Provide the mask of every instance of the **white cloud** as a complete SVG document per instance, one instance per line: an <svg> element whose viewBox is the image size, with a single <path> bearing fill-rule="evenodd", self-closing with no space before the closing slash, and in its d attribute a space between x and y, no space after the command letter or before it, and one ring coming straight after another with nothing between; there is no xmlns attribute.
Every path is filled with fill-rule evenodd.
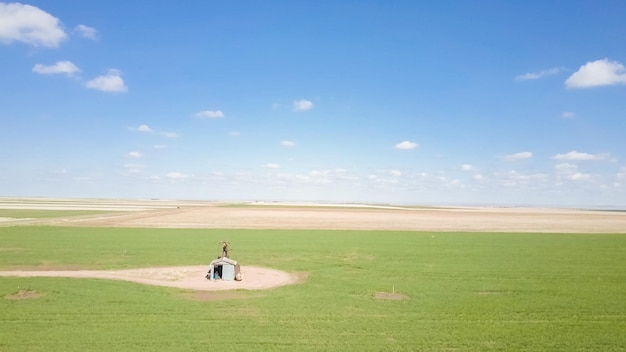
<svg viewBox="0 0 626 352"><path fill-rule="evenodd" d="M562 113L561 116L564 119L571 119L575 117L577 115L573 112L566 111Z"/></svg>
<svg viewBox="0 0 626 352"><path fill-rule="evenodd" d="M301 99L299 100L295 100L293 103L293 107L294 111L304 111L309 110L313 108L313 103L310 101L305 99Z"/></svg>
<svg viewBox="0 0 626 352"><path fill-rule="evenodd" d="M284 140L282 142L281 140L281 145L288 147L292 147L296 145L296 143L292 141Z"/></svg>
<svg viewBox="0 0 626 352"><path fill-rule="evenodd" d="M171 180L175 181L187 179L189 176L186 174L185 174L178 172L170 172L166 174L165 177Z"/></svg>
<svg viewBox="0 0 626 352"><path fill-rule="evenodd" d="M121 76L121 71L114 69L110 69L106 75L102 75L95 78L87 82L86 83L86 87L106 92L126 92L127 88Z"/></svg>
<svg viewBox="0 0 626 352"><path fill-rule="evenodd" d="M224 113L220 110L204 110L206 111L201 111L195 114L196 117L199 118L207 119L224 118Z"/></svg>
<svg viewBox="0 0 626 352"><path fill-rule="evenodd" d="M136 131L144 133L161 135L167 138L175 138L179 137L179 134L175 132L160 131L156 131L144 123L136 128L132 127L128 128L132 131Z"/></svg>
<svg viewBox="0 0 626 352"><path fill-rule="evenodd" d="M515 77L515 80L519 81L530 80L535 80L540 79L547 76L555 75L565 70L561 67L556 67L554 68L548 69L537 72L526 73Z"/></svg>
<svg viewBox="0 0 626 352"><path fill-rule="evenodd" d="M418 147L418 144L408 141L403 141L403 142L396 144L395 147L396 149L405 150L409 150L414 149Z"/></svg>
<svg viewBox="0 0 626 352"><path fill-rule="evenodd" d="M578 172L568 176L569 179L575 181L584 181L589 180L593 177L592 176L591 174L586 174Z"/></svg>
<svg viewBox="0 0 626 352"><path fill-rule="evenodd" d="M510 170L503 173L498 172L494 173L494 180L502 186L508 188L512 188L524 186L531 186L531 187L543 184L549 179L548 175L540 173L534 174L528 174L514 170Z"/></svg>
<svg viewBox="0 0 626 352"><path fill-rule="evenodd" d="M565 179L573 181L584 181L592 179L592 175L579 172L577 166L573 164L567 163L562 163L555 166L555 170L558 178Z"/></svg>
<svg viewBox="0 0 626 352"><path fill-rule="evenodd" d="M74 73L82 71L75 65L69 61L59 61L53 65L47 65L37 64L33 67L32 71L36 73L49 75L52 74L65 74L71 77Z"/></svg>
<svg viewBox="0 0 626 352"><path fill-rule="evenodd" d="M608 154L595 154L583 153L575 151L572 151L564 154L556 154L552 159L559 160L573 160L578 161L599 160L604 160L608 159Z"/></svg>
<svg viewBox="0 0 626 352"><path fill-rule="evenodd" d="M301 180L311 184L322 185L334 184L342 182L355 182L358 178L349 174L346 169L339 168L335 169L331 169L313 170L309 171L308 175L302 175Z"/></svg>
<svg viewBox="0 0 626 352"><path fill-rule="evenodd" d="M398 177L402 176L402 172L398 170L389 170L389 174L392 176Z"/></svg>
<svg viewBox="0 0 626 352"><path fill-rule="evenodd" d="M464 164L460 166L463 171L471 171L475 170L475 167L473 165L469 164Z"/></svg>
<svg viewBox="0 0 626 352"><path fill-rule="evenodd" d="M92 40L96 40L97 38L98 31L94 28L81 24L74 28L74 32L77 33L84 38L90 39Z"/></svg>
<svg viewBox="0 0 626 352"><path fill-rule="evenodd" d="M144 155L140 152L136 151L133 151L128 153L128 156L132 158L142 158L143 156Z"/></svg>
<svg viewBox="0 0 626 352"><path fill-rule="evenodd" d="M153 148L159 150L168 148L167 147L167 145L159 144L155 145L154 144Z"/></svg>
<svg viewBox="0 0 626 352"><path fill-rule="evenodd" d="M18 3L0 3L0 43L10 44L13 42L22 42L34 46L57 47L67 36L61 27L59 19L36 7L29 5Z"/></svg>
<svg viewBox="0 0 626 352"><path fill-rule="evenodd" d="M151 133L152 131L152 130L149 126L144 124L145 125L140 125L137 129L138 131L146 133Z"/></svg>
<svg viewBox="0 0 626 352"><path fill-rule="evenodd" d="M528 159L532 158L532 152L519 152L517 153L511 154L504 157L505 160L513 161L517 160Z"/></svg>
<svg viewBox="0 0 626 352"><path fill-rule="evenodd" d="M282 167L278 164L272 163L267 163L261 166L264 168L274 169L278 169Z"/></svg>
<svg viewBox="0 0 626 352"><path fill-rule="evenodd" d="M586 88L619 84L626 84L626 69L622 64L616 61L609 61L608 58L587 63L579 68L579 70L570 76L565 82L566 87L571 88Z"/></svg>

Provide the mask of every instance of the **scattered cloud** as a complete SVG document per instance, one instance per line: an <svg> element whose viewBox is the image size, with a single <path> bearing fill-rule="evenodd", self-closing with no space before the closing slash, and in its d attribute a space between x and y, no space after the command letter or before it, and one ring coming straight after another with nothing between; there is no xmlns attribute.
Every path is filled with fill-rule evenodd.
<svg viewBox="0 0 626 352"><path fill-rule="evenodd" d="M205 110L197 113L194 115L198 118L205 119L209 119L224 118L224 113L220 110Z"/></svg>
<svg viewBox="0 0 626 352"><path fill-rule="evenodd" d="M159 131L157 131L145 124L143 124L139 126L135 128L136 127L129 127L129 130L134 131L136 131L149 134L155 134L163 136L167 138L175 138L179 137L179 134L175 132Z"/></svg>
<svg viewBox="0 0 626 352"><path fill-rule="evenodd" d="M95 78L87 82L86 83L86 87L106 92L126 92L127 88L121 76L121 72L116 69L110 69L106 75L102 75Z"/></svg>
<svg viewBox="0 0 626 352"><path fill-rule="evenodd" d="M586 181L592 179L593 175L580 172L579 171L577 166L573 164L569 163L562 163L555 165L555 172L558 179L564 179L572 181Z"/></svg>
<svg viewBox="0 0 626 352"><path fill-rule="evenodd" d="M475 169L475 167L473 165L469 164L464 164L460 166L463 171L474 171Z"/></svg>
<svg viewBox="0 0 626 352"><path fill-rule="evenodd" d="M138 131L146 133L150 133L153 132L151 128L147 125L143 124L145 125L140 125L137 129Z"/></svg>
<svg viewBox="0 0 626 352"><path fill-rule="evenodd" d="M282 142L281 140L281 145L285 146L286 147L292 147L296 145L296 143L292 141L287 140L283 140Z"/></svg>
<svg viewBox="0 0 626 352"><path fill-rule="evenodd" d="M556 67L554 68L548 69L537 72L532 72L519 75L515 77L516 82L517 81L536 80L543 78L547 76L555 75L565 70L561 67Z"/></svg>
<svg viewBox="0 0 626 352"><path fill-rule="evenodd" d="M94 28L81 24L74 28L74 32L80 35L81 37L93 40L97 40L98 31Z"/></svg>
<svg viewBox="0 0 626 352"><path fill-rule="evenodd" d="M161 144L156 144L158 145L154 145L153 148L159 150L168 148L167 147L167 145Z"/></svg>
<svg viewBox="0 0 626 352"><path fill-rule="evenodd" d="M402 172L399 170L389 170L389 175L393 176L398 177L402 176Z"/></svg>
<svg viewBox="0 0 626 352"><path fill-rule="evenodd" d="M523 172L519 172L516 170L510 170L503 173L498 172L494 174L494 178L497 183L507 188L520 187L524 186L539 185L545 183L548 178L548 175L540 173L532 174L527 174Z"/></svg>
<svg viewBox="0 0 626 352"><path fill-rule="evenodd" d="M183 173L177 172L170 172L166 174L165 177L173 181L177 181L184 180L190 177L189 176L189 175Z"/></svg>
<svg viewBox="0 0 626 352"><path fill-rule="evenodd" d="M282 167L278 164L274 163L267 163L261 166L264 168L273 169L278 169Z"/></svg>
<svg viewBox="0 0 626 352"><path fill-rule="evenodd" d="M310 101L305 99L301 99L299 100L295 100L293 103L293 110L296 111L304 111L309 110L313 108L313 103Z"/></svg>
<svg viewBox="0 0 626 352"><path fill-rule="evenodd" d="M552 159L559 160L579 161L602 160L608 160L608 154L591 154L582 152L573 151L563 154L556 154Z"/></svg>
<svg viewBox="0 0 626 352"><path fill-rule="evenodd" d="M396 144L395 147L396 149L405 150L409 150L414 149L418 147L418 144L408 141L403 141L403 142Z"/></svg>
<svg viewBox="0 0 626 352"><path fill-rule="evenodd" d="M504 159L509 161L513 161L518 160L529 159L533 157L532 152L520 152L516 153L504 156Z"/></svg>
<svg viewBox="0 0 626 352"><path fill-rule="evenodd" d="M33 67L32 71L39 74L51 75L54 74L65 74L68 76L72 76L73 74L82 71L75 65L69 61L59 61L53 65L47 65L37 64Z"/></svg>
<svg viewBox="0 0 626 352"><path fill-rule="evenodd" d="M561 116L564 119L572 119L577 115L573 112L566 111L562 113Z"/></svg>
<svg viewBox="0 0 626 352"><path fill-rule="evenodd" d="M626 84L626 68L620 63L616 61L610 61L605 58L605 59L589 62L582 66L564 82L567 88L587 88L620 84Z"/></svg>
<svg viewBox="0 0 626 352"><path fill-rule="evenodd" d="M133 158L142 158L143 156L144 155L140 152L136 151L133 151L128 153L128 157Z"/></svg>
<svg viewBox="0 0 626 352"><path fill-rule="evenodd" d="M347 170L340 168L334 169L311 170L307 175L303 175L302 180L308 183L320 185L321 184L333 184L347 181L352 182L357 180L358 178L349 174Z"/></svg>
<svg viewBox="0 0 626 352"><path fill-rule="evenodd" d="M34 6L18 3L0 3L0 43L9 44L16 42L22 42L33 46L56 47L68 36L62 28L59 19L44 11Z"/></svg>

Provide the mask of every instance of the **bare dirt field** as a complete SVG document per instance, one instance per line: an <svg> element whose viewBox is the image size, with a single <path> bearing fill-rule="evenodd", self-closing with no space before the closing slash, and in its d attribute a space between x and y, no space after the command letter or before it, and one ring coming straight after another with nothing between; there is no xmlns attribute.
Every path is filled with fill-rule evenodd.
<svg viewBox="0 0 626 352"><path fill-rule="evenodd" d="M414 207L324 204L271 204L249 203L231 204L216 202L145 200L28 199L0 198L0 209L89 209L116 212L109 214L64 218L22 219L0 218L0 224L4 226L41 224L46 225L104 227L184 228L257 229L309 229L332 230L383 230L493 232L599 233L626 233L626 211L543 208L451 207Z"/></svg>
<svg viewBox="0 0 626 352"><path fill-rule="evenodd" d="M73 219L47 220L46 225L57 225L111 227L178 228L267 229L309 229L332 230L395 230L418 231L508 232L593 233L626 233L626 213L620 212L559 209L478 208L398 209L319 207L247 207L243 208L210 206L194 206L163 210L135 211L130 213Z"/></svg>

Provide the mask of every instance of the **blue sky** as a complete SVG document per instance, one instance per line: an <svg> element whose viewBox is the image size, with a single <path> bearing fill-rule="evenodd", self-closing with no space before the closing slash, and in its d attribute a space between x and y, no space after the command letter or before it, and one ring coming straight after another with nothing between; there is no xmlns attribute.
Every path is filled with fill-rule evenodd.
<svg viewBox="0 0 626 352"><path fill-rule="evenodd" d="M79 1L49 0L24 3L0 2L0 196L24 196L366 202L414 204L500 204L505 205L626 206L626 49L622 41L626 38L625 1L199 1Z"/></svg>

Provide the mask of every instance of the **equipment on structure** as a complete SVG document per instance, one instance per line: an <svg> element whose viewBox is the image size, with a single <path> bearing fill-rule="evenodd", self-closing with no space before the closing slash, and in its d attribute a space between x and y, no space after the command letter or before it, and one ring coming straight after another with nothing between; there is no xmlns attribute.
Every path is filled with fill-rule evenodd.
<svg viewBox="0 0 626 352"><path fill-rule="evenodd" d="M219 246L221 251L221 255L210 263L208 272L205 277L210 280L214 280L233 281L233 280L240 281L242 280L242 275L240 271L240 265L236 261L229 258L229 242L225 241L220 241Z"/></svg>

